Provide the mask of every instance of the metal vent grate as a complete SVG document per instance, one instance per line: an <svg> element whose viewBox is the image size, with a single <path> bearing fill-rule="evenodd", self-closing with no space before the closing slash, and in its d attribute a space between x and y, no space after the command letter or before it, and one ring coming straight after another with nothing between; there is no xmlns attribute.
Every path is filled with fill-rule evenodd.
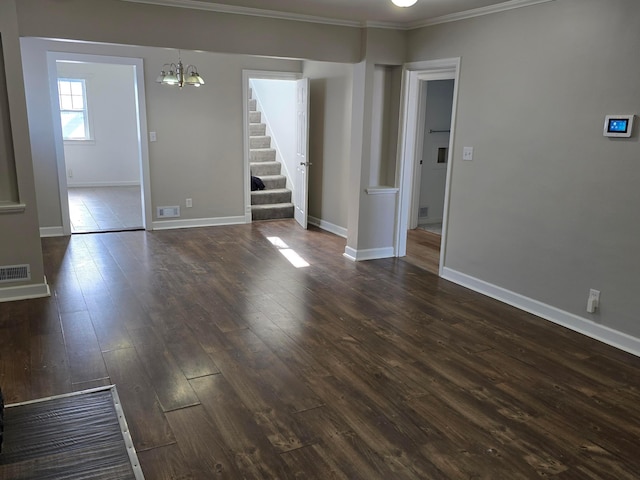
<svg viewBox="0 0 640 480"><path fill-rule="evenodd" d="M157 207L157 217L159 218L176 217L180 217L180 207L178 206L164 206L160 207Z"/></svg>
<svg viewBox="0 0 640 480"><path fill-rule="evenodd" d="M30 266L27 264L23 265L1 266L0 269L0 282L7 282L26 281L30 280Z"/></svg>
<svg viewBox="0 0 640 480"><path fill-rule="evenodd" d="M419 212L419 217L424 218L424 217L428 217L428 213L429 207L420 207Z"/></svg>

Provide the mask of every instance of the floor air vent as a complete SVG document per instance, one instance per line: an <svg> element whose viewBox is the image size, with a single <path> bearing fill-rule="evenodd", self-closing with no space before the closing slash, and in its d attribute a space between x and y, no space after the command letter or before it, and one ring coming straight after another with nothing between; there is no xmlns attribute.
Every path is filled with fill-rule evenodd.
<svg viewBox="0 0 640 480"><path fill-rule="evenodd" d="M26 281L30 280L30 266L27 264L23 265L0 266L0 283L5 282L9 282Z"/></svg>

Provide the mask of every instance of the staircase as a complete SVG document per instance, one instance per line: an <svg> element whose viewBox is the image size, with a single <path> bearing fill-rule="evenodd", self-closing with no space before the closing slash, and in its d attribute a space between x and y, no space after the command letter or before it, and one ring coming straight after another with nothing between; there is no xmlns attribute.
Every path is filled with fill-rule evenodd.
<svg viewBox="0 0 640 480"><path fill-rule="evenodd" d="M249 141L250 167L251 175L258 177L264 182L265 190L251 191L251 202L252 220L266 220L286 218L294 218L294 206L291 202L293 192L286 188L286 177L281 174L281 163L276 160L276 150L271 147L271 137L266 135L266 126L262 121L262 113L257 110L257 101L250 97L249 104Z"/></svg>

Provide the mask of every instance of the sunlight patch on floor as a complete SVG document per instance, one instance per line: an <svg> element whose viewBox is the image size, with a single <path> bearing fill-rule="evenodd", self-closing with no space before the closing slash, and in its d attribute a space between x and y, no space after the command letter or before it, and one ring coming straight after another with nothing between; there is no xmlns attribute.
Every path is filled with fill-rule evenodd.
<svg viewBox="0 0 640 480"><path fill-rule="evenodd" d="M296 268L303 268L311 265L303 259L299 254L292 249L279 237L267 237L271 244L275 246L286 259Z"/></svg>

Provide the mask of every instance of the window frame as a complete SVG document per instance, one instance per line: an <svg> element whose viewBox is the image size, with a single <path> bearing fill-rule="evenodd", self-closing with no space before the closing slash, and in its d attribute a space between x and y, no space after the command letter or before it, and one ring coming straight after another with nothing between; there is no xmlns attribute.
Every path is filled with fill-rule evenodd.
<svg viewBox="0 0 640 480"><path fill-rule="evenodd" d="M62 128L62 136L65 144L91 144L95 143L91 113L89 106L88 83L88 79L84 77L72 76L57 76L58 109L62 126L62 115L66 112L71 112L75 113L82 112L83 116L85 133L86 134L84 138L65 138L64 133L64 128ZM68 109L62 108L62 94L60 88L60 81L74 82L82 84L83 108L81 109Z"/></svg>

